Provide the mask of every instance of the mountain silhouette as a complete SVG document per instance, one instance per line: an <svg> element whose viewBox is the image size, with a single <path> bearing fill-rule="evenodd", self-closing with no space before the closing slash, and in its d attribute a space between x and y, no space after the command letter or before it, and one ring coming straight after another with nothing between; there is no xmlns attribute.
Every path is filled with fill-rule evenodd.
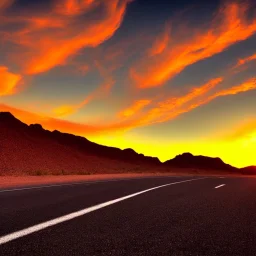
<svg viewBox="0 0 256 256"><path fill-rule="evenodd" d="M83 174L98 173L135 172L141 166L157 166L161 164L158 158L154 157L148 157L137 153L131 149L122 150L117 148L99 145L88 140L82 137L64 133L57 131L50 131L46 130L39 124L34 124L28 125L23 123L8 112L0 112L0 174L19 174L23 173L28 174Z"/></svg>
<svg viewBox="0 0 256 256"><path fill-rule="evenodd" d="M81 174L104 173L118 173L144 171L171 171L175 168L188 168L209 170L220 170L226 172L237 172L238 169L229 165L224 163L220 158L213 158L201 156L194 156L189 153L185 153L163 163L161 163L157 157L150 157L139 154L132 149L126 149L122 150L118 148L105 146L94 143L83 137L60 132L56 130L52 131L45 130L40 124L33 124L29 125L25 124L16 118L9 112L0 112L0 175L25 174L41 175L46 174Z"/></svg>
<svg viewBox="0 0 256 256"><path fill-rule="evenodd" d="M167 161L163 164L170 166L184 168L195 168L204 169L223 170L235 171L238 169L226 163L225 163L219 158L214 158L202 156L195 156L190 153L184 153L182 154L177 156L173 159Z"/></svg>
<svg viewBox="0 0 256 256"><path fill-rule="evenodd" d="M14 129L25 128L26 126L27 125L21 122L21 121L17 119L9 112L0 112L0 124L1 126L5 125L6 127L8 126L10 128L16 128Z"/></svg>
<svg viewBox="0 0 256 256"><path fill-rule="evenodd" d="M256 175L256 166L247 166L249 167L245 167L240 169L242 174L249 175Z"/></svg>

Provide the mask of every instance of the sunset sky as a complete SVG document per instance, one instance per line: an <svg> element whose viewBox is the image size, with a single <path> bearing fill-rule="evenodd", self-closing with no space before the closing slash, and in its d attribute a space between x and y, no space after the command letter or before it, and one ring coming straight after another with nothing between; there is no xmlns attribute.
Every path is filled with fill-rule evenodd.
<svg viewBox="0 0 256 256"><path fill-rule="evenodd" d="M245 1L153 0L0 0L0 111L9 111L26 124L39 123L46 129L62 131L83 136L97 143L123 148L131 148L146 155L155 156L164 161L184 152L221 158L226 162L237 167L256 165L256 2L252 0Z"/></svg>

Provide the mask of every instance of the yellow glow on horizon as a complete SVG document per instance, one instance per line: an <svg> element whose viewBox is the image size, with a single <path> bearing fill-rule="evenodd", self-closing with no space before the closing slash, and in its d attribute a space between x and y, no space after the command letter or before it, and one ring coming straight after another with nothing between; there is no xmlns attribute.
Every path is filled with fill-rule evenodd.
<svg viewBox="0 0 256 256"><path fill-rule="evenodd" d="M207 141L209 142L202 141L180 142L171 141L167 142L162 142L156 143L152 141L141 141L136 138L127 138L123 135L117 136L112 136L88 137L88 139L99 144L121 148L121 149L128 148L132 148L138 153L143 153L144 155L157 157L163 162L173 158L177 155L182 153L189 152L195 155L202 155L212 157L219 157L226 163L239 168L252 165L255 161L255 156L251 153L256 151L256 132L255 136L250 139L244 138L238 140L228 141L223 140Z"/></svg>

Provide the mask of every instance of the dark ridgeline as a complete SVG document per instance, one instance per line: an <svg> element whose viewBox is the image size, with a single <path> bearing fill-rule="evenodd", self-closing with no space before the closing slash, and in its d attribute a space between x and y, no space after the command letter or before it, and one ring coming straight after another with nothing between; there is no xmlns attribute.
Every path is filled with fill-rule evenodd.
<svg viewBox="0 0 256 256"><path fill-rule="evenodd" d="M0 173L5 174L9 170L27 173L27 168L30 172L35 169L44 169L51 170L53 174L63 174L63 172L59 173L58 169L65 169L65 174L75 171L79 173L83 173L83 169L87 167L94 173L105 173L108 167L108 172L129 172L134 171L133 166L145 166L156 167L164 167L164 169L170 171L174 168L186 168L210 170L218 170L228 172L237 172L240 170L225 163L219 158L215 158L200 156L194 156L189 153L185 153L163 163L161 163L157 157L149 157L137 153L132 149L126 149L122 150L117 148L100 145L92 142L83 137L73 135L56 131L50 131L46 130L39 124L26 125L16 118L9 112L0 112L0 157L2 161L2 166L0 160Z"/></svg>
<svg viewBox="0 0 256 256"><path fill-rule="evenodd" d="M240 169L242 174L247 175L256 175L256 166L247 166L249 167L245 167Z"/></svg>
<svg viewBox="0 0 256 256"><path fill-rule="evenodd" d="M144 166L159 166L161 163L158 158L145 156L137 153L131 149L122 150L117 148L99 145L88 140L82 137L64 133L57 131L50 131L46 130L39 124L26 125L16 118L9 112L0 112L0 174L15 174L26 173L33 174L37 171L42 174L74 174L101 173L134 172L139 171L139 167Z"/></svg>
<svg viewBox="0 0 256 256"><path fill-rule="evenodd" d="M169 160L164 163L165 165L178 167L183 168L196 168L203 169L222 170L233 171L237 171L237 168L225 163L219 158L214 158L202 156L195 156L190 153L184 153L182 154L177 156L173 159Z"/></svg>
<svg viewBox="0 0 256 256"><path fill-rule="evenodd" d="M23 123L12 115L10 112L0 112L0 124L1 126L5 126L14 129L26 129L24 128L28 126L27 125Z"/></svg>
<svg viewBox="0 0 256 256"><path fill-rule="evenodd" d="M23 123L19 120L14 117L11 113L7 112L0 112L0 126L4 125L10 129L19 131L31 136L51 139L61 145L67 146L73 149L78 150L88 155L104 157L127 162L140 163L146 163L154 165L161 163L157 157L148 157L141 154L136 153L133 149L126 149L122 150L118 148L104 146L92 142L83 137L72 135L73 134L62 133L56 130L51 132L45 129L39 124L35 124L27 125Z"/></svg>
<svg viewBox="0 0 256 256"><path fill-rule="evenodd" d="M118 148L105 146L94 143L90 141L83 137L77 136L70 134L62 133L56 130L52 132L48 132L51 137L56 141L61 144L68 146L83 152L88 155L92 155L102 157L128 162L137 163L146 163L152 165L157 165L161 163L157 157L151 157L145 156L141 154L136 153L133 149L126 149L122 150Z"/></svg>

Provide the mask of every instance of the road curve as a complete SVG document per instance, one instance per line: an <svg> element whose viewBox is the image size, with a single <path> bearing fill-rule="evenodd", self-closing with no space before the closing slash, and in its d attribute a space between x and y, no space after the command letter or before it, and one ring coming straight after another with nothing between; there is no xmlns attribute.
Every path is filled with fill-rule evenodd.
<svg viewBox="0 0 256 256"><path fill-rule="evenodd" d="M0 191L0 255L255 255L256 245L254 236L256 229L256 198L256 180L252 178L202 177L161 177L77 184L61 186L53 186L30 189L25 189Z"/></svg>

